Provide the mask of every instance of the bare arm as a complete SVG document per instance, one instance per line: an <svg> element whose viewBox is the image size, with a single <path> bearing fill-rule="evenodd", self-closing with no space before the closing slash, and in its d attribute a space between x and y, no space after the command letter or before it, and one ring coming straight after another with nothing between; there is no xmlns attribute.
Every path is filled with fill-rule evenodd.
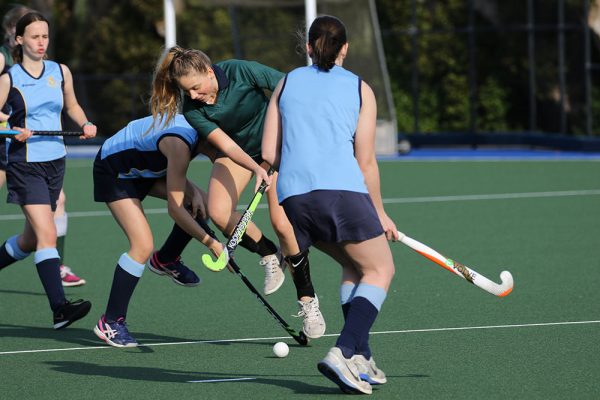
<svg viewBox="0 0 600 400"><path fill-rule="evenodd" d="M7 91L3 97L0 93L1 98L0 101L1 104L0 109L2 109L7 99L9 87L7 88L2 87L1 89L0 87L0 91L1 92ZM10 116L2 112L0 112L0 122L6 122L9 117ZM2 71L4 67L5 60L4 55L0 53L0 71ZM2 83L0 83L0 85L4 86L6 82ZM7 73L6 75L5 73L6 77L8 77ZM8 83L10 82L9 80Z"/></svg>
<svg viewBox="0 0 600 400"><path fill-rule="evenodd" d="M0 77L0 109L3 108L7 100L10 89L10 78L8 74L2 74ZM26 140L30 137L32 133L27 129L20 127L10 127L23 133L14 136L13 138L18 141L22 142ZM0 127L3 130L8 129L4 127Z"/></svg>
<svg viewBox="0 0 600 400"><path fill-rule="evenodd" d="M257 164L247 153L220 128L216 128L208 135L207 139L210 144L222 152L228 157L241 166L253 172L256 177L255 191L257 190L261 182L266 181L269 185L271 182L271 178L264 169Z"/></svg>
<svg viewBox="0 0 600 400"><path fill-rule="evenodd" d="M362 82L361 93L362 91L362 106L360 111L354 146L355 152L355 156L364 175L366 185L379 217L386 234L388 240L394 239L397 240L397 230L393 221L389 218L385 212L381 195L379 170L375 154L375 138L377 109L375 97L373 91L366 83Z"/></svg>
<svg viewBox="0 0 600 400"><path fill-rule="evenodd" d="M193 207L200 202L204 203L204 199L205 194L194 185L186 179L186 175L190 160L190 154L188 146L181 139L174 137L166 137L159 142L159 150L166 156L168 161L166 183L168 210L169 215L175 222L182 229L212 250L215 254L219 254L222 250L222 245L217 241L211 238L200 226L186 207L186 194Z"/></svg>
<svg viewBox="0 0 600 400"><path fill-rule="evenodd" d="M84 134L79 138L86 139L95 137L97 129L95 125L90 124L82 108L78 102L75 94L72 75L69 69L66 65L61 64L61 68L63 72L64 80L64 103L67 114L76 124L82 128Z"/></svg>
<svg viewBox="0 0 600 400"><path fill-rule="evenodd" d="M278 171L280 161L281 151L281 142L282 138L281 131L281 122L278 99L283 84L283 80L281 80L275 89L272 96L271 96L265 119L263 134L261 149L262 149L262 158Z"/></svg>

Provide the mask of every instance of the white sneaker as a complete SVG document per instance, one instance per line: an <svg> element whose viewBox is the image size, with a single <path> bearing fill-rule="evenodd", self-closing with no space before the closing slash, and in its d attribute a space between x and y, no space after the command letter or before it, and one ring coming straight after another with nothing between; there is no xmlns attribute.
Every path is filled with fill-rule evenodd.
<svg viewBox="0 0 600 400"><path fill-rule="evenodd" d="M303 331L306 336L312 339L316 339L320 337L325 333L326 327L325 321L319 309L319 301L317 296L315 293L315 297L308 301L298 301L300 309L296 317L303 317Z"/></svg>
<svg viewBox="0 0 600 400"><path fill-rule="evenodd" d="M353 360L357 366L359 373L361 379L368 382L373 385L374 384L385 384L387 380L385 373L380 369L376 365L373 357L367 360L363 355L357 355L352 356L352 360Z"/></svg>
<svg viewBox="0 0 600 400"><path fill-rule="evenodd" d="M265 268L264 292L266 296L273 293L279 289L283 283L285 278L284 272L285 266L281 252L277 252L276 254L269 255L261 258L259 264Z"/></svg>
<svg viewBox="0 0 600 400"><path fill-rule="evenodd" d="M343 392L349 394L372 394L372 388L370 384L360 378L359 372L356 363L351 359L346 359L339 348L334 347L329 350L326 356L317 366L319 371L326 377L338 385Z"/></svg>

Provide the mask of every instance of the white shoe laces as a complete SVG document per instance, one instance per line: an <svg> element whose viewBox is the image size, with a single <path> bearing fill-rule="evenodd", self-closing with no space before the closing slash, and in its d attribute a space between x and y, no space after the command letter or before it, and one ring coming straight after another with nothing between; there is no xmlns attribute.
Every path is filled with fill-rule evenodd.
<svg viewBox="0 0 600 400"><path fill-rule="evenodd" d="M60 272L61 278L65 278L64 277L71 274L72 272L73 271L69 267L62 265L60 268Z"/></svg>
<svg viewBox="0 0 600 400"><path fill-rule="evenodd" d="M279 260L276 253L275 255L264 256L259 262L260 265L265 267L266 278L269 279L274 275L281 269Z"/></svg>
<svg viewBox="0 0 600 400"><path fill-rule="evenodd" d="M321 315L317 298L316 297L307 302L302 301L298 301L301 308L296 316L297 317L306 317L304 318L311 322L316 322L321 319Z"/></svg>

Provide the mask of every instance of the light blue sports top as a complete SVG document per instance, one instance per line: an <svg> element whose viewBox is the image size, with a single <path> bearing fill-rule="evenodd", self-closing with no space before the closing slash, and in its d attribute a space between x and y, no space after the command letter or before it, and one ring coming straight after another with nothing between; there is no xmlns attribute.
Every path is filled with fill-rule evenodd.
<svg viewBox="0 0 600 400"><path fill-rule="evenodd" d="M306 193L316 190L341 190L368 193L362 172L354 155L354 137L361 105L360 78L354 74L338 66L334 66L329 72L323 72L313 65L298 68L288 73L280 94L279 103L282 125L282 139L281 158L277 188L278 199L280 203L288 197Z"/></svg>
<svg viewBox="0 0 600 400"><path fill-rule="evenodd" d="M158 147L160 141L165 137L174 136L179 138L187 144L193 158L198 139L198 135L181 114L177 114L166 126L162 121L155 122L152 116L145 117L131 122L125 127L104 142L100 151L100 158L107 161L120 179L157 178L166 176L167 160Z"/></svg>
<svg viewBox="0 0 600 400"><path fill-rule="evenodd" d="M61 67L57 62L44 60L42 74L38 77L33 77L19 64L13 65L8 72L11 81L11 85L6 104L10 109L9 126L26 128L31 130L62 131L61 113L63 108L63 89L64 81ZM12 140L8 148L8 162L16 161L39 162L55 160L66 156L66 150L61 136L32 136L23 143Z"/></svg>

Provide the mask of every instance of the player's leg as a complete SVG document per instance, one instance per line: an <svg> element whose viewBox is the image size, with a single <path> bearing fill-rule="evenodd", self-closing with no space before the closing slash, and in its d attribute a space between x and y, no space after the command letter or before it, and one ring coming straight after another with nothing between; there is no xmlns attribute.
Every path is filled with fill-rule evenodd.
<svg viewBox="0 0 600 400"><path fill-rule="evenodd" d="M70 267L64 265L65 261L65 243L68 226L68 215L65 208L66 200L66 196L63 189L61 189L59 197L57 201L56 210L54 214L54 222L56 227L57 237L57 248L61 261L60 271L62 283L63 286L67 287L84 285L86 281L75 274Z"/></svg>
<svg viewBox="0 0 600 400"><path fill-rule="evenodd" d="M372 384L381 384L387 381L384 373L376 365L371 353L369 342L369 331L375 320L387 295L388 288L394 275L394 264L389 245L384 235L361 242L346 242L343 246L344 250L353 261L354 267L344 267L345 284L356 280L350 277L357 271L360 281L353 287L347 285L342 295L350 293L345 305L345 324L336 344L345 356L352 356L359 370L361 378Z"/></svg>
<svg viewBox="0 0 600 400"><path fill-rule="evenodd" d="M228 238L234 229L241 216L236 210L240 196L252 177L252 173L226 157L220 157L215 160L210 178L208 192L208 213L215 226ZM275 243L266 237L254 223L250 223L240 242L241 246L261 257L260 263L265 269L265 284L264 293L268 295L277 290L283 282L282 262L283 258ZM272 271L278 269L282 272L273 274Z"/></svg>
<svg viewBox="0 0 600 400"><path fill-rule="evenodd" d="M35 242L35 250L34 257L37 271L47 296L49 303L54 315L54 329L61 329L84 317L89 311L92 304L88 301L79 300L72 302L66 300L60 275L60 258L56 246L56 231L53 221L53 215L50 205L39 204L22 205L23 212L27 221L24 233L21 237L20 243L26 251L31 249L31 245Z"/></svg>
<svg viewBox="0 0 600 400"><path fill-rule="evenodd" d="M129 334L126 324L128 306L136 286L143 273L145 264L153 250L153 238L151 230L145 217L140 199L127 198L107 203L109 208L115 219L127 236L130 246L129 251L121 255L115 268L111 289L105 313L99 320L94 329L96 335L111 345L117 347L133 347L138 345L137 341Z"/></svg>
<svg viewBox="0 0 600 400"><path fill-rule="evenodd" d="M4 138L0 138L0 189L3 187L6 181L6 168L7 164L6 147L6 139ZM1 127L4 124L0 124Z"/></svg>
<svg viewBox="0 0 600 400"><path fill-rule="evenodd" d="M276 191L277 173L274 173L272 177L273 180L271 186L267 192L267 197L271 222L274 230L279 239L281 250L290 269L296 289L299 308L298 316L303 318L303 331L307 337L313 339L321 337L325 333L326 327L325 321L319 308L319 301L314 289L310 275L310 267L308 250L301 252L295 237L292 225L289 221L282 206L279 204ZM284 274L282 268L274 268L272 273L279 273Z"/></svg>
<svg viewBox="0 0 600 400"><path fill-rule="evenodd" d="M185 265L181 259L181 255L186 247L193 238L174 222L171 232L160 249L154 252L148 261L147 265L150 270L157 274L169 277L177 284L189 287L197 286L201 280L190 268ZM166 200L167 196L166 183L165 179L158 179L154 184L149 194L154 197L160 198Z"/></svg>
<svg viewBox="0 0 600 400"><path fill-rule="evenodd" d="M64 169L64 158L44 163L13 162L9 164L7 169L8 201L20 205L26 218L24 233L18 238L16 246L25 252L35 251L34 257L38 274L46 292L54 317L54 329L65 328L75 321L85 316L91 307L91 303L87 301L68 302L65 298L60 275L60 257L56 248L56 230L53 220L53 215L58 197L63 183Z"/></svg>

